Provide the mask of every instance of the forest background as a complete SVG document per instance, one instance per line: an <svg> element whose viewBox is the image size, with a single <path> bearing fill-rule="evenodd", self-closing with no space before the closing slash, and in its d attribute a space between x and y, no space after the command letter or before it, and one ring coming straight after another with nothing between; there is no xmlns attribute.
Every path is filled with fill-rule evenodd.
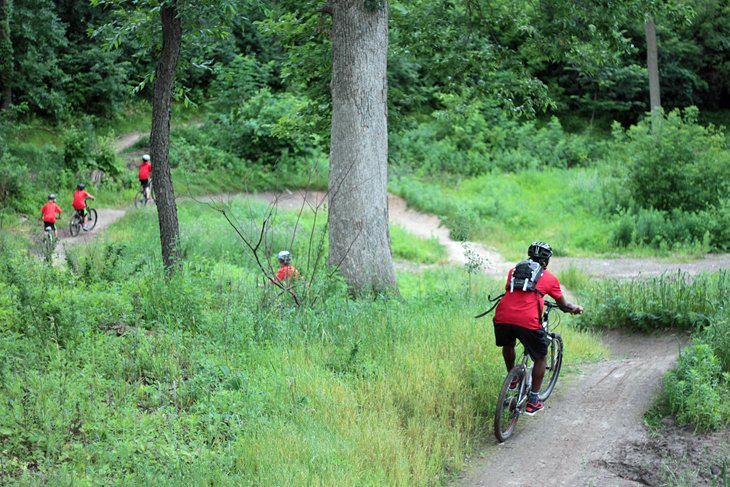
<svg viewBox="0 0 730 487"><path fill-rule="evenodd" d="M4 409L0 416L2 477L32 481L191 479L237 483L437 484L460 467L492 405L502 373L486 327L468 318L500 284L473 272L446 268L415 276L398 272L403 304L351 300L335 272L315 263L326 250L321 216L280 215L267 243L308 257L304 307L257 287L261 274L217 213L181 203L183 270L169 281L161 275L159 257L143 244L157 232L149 213L130 214L101 242L69 253L64 268L46 267L30 253L36 212L49 192L68 195L81 180L108 206L128 204L138 185L133 165L150 141L146 140L119 156L113 143L118 134L149 130L154 67L161 47L156 2L1 0L0 7L0 223L3 227L0 305ZM687 258L730 249L730 203L726 122L730 105L730 6L719 0L687 2L460 2L440 1L389 2L388 99L389 188L416 208L439 215L455 240L483 241L515 260L535 237L555 243L557 256L627 255ZM216 192L326 188L330 131L331 21L316 2L231 1L211 4L227 22L186 23L176 82L170 161L177 193L195 196ZM702 429L724 427L730 415L726 406L705 407L727 391L730 350L724 274L675 285L635 287L619 283L591 284L574 271L560 278L595 307L567 333L577 361L597 358L602 348L583 329L601 325L649 330L669 326L695 332L693 345L668 385L669 407L678 419ZM645 25L650 17L657 29L662 110L650 118ZM393 229L393 255L421 264L443 262L443 250ZM253 235L266 208L234 201L231 208Z"/></svg>

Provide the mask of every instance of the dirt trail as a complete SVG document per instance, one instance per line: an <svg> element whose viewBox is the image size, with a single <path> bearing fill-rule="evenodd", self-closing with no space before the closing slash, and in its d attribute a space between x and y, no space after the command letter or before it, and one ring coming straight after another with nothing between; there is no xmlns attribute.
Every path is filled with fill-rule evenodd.
<svg viewBox="0 0 730 487"><path fill-rule="evenodd" d="M607 456L620 449L626 444L648 442L648 437L643 425L642 416L659 392L662 375L674 364L681 342L676 336L662 335L653 337L619 334L613 334L603 338L612 353L612 358L598 363L581 366L577 374L563 374L555 393L546 403L546 410L533 417L522 416L519 421L514 435L507 442L499 444L493 439L489 440L481 456L475 459L465 475L455 484L461 486L527 486L534 485L559 486L576 486L591 485L602 486L647 485L626 477L625 472L616 472L606 468ZM491 423L486 429L491 432Z"/></svg>

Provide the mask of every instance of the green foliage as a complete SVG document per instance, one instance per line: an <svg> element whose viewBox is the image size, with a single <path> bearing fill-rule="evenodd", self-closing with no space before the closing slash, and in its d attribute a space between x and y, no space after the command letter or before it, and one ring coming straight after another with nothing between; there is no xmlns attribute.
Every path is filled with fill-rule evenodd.
<svg viewBox="0 0 730 487"><path fill-rule="evenodd" d="M229 114L223 114L214 119L215 127L209 129L219 146L241 158L256 164L273 166L278 164L289 165L301 158L313 154L317 138L305 129L309 125L298 116L298 112L304 109L307 103L305 99L286 94L275 96L267 89L262 89L253 96L243 101Z"/></svg>
<svg viewBox="0 0 730 487"><path fill-rule="evenodd" d="M730 153L727 149L724 135L711 126L705 127L697 124L697 108L688 108L683 112L673 111L665 115L657 115L654 130L649 117L627 131L625 152L629 155L630 173L629 182L634 200L642 207L665 211L676 209L687 211L698 211L718 203L730 195L725 169L730 163Z"/></svg>
<svg viewBox="0 0 730 487"><path fill-rule="evenodd" d="M128 483L299 484L316 477L324 485L346 484L354 479L378 485L418 485L442 481L449 469L460 469L467 449L481 434L504 373L500 351L489 343L490 328L472 319L463 295L464 273L454 269L428 271L403 277L404 300L352 300L327 268L317 271L307 251L312 226L324 224L309 214L276 213L266 246L292 248L296 264L307 279L314 277L313 299L299 309L269 286L258 287L261 277L254 262L219 214L205 204L181 202L179 210L186 263L176 275L165 279L159 256L148 249L157 236L158 226L154 211L135 211L105 231L105 240L68 249L68 266L47 266L12 242L0 238L0 432L3 481L33 484L41 473L50 484L111 483L122 477ZM246 235L257 236L266 205L234 199L229 204ZM424 258L424 244L395 231L392 236ZM475 273L472 296L481 296L488 285ZM570 329L571 344L581 340ZM434 447L424 454L423 443Z"/></svg>
<svg viewBox="0 0 730 487"><path fill-rule="evenodd" d="M14 76L11 87L15 90L18 104L26 104L33 112L58 119L63 117L68 104L64 85L69 81L69 77L63 69L61 61L61 53L67 46L64 27L57 14L54 3L49 0L28 0L21 2L13 2L12 16L10 21L12 46L15 64L14 69Z"/></svg>
<svg viewBox="0 0 730 487"><path fill-rule="evenodd" d="M601 172L585 169L544 169L505 174L495 171L476 178L457 180L442 178L440 184L405 177L392 181L390 189L405 198L409 205L426 212L438 215L451 232L453 239L487 240L509 258L521 258L528 244L535 240L535 234L543 235L564 255L572 255L577 252L592 254L614 250L606 238L610 228L607 219L601 216L600 209L604 204L606 179Z"/></svg>
<svg viewBox="0 0 730 487"><path fill-rule="evenodd" d="M514 172L525 169L540 169L548 167L564 168L587 165L599 155L600 147L583 135L566 133L557 118L551 118L545 126L539 126L534 121L523 123L508 118L494 106L473 100L470 93L459 96L445 94L439 98L445 108L433 112L431 116L416 127L399 134L391 134L391 158L399 163L413 168L418 174L435 175L446 173L465 176L477 176L496 168L509 172Z"/></svg>
<svg viewBox="0 0 730 487"><path fill-rule="evenodd" d="M272 80L274 67L271 63L263 64L256 57L237 55L233 60L226 64L217 66L214 71L215 78L211 83L210 90L212 103L215 111L225 113L232 111L243 101L255 96L258 91L266 87Z"/></svg>
<svg viewBox="0 0 730 487"><path fill-rule="evenodd" d="M23 165L19 160L8 153L3 153L0 157L0 205L5 209L11 209L17 212L22 212L28 203L27 198L28 197L26 185L29 178L29 174L27 166Z"/></svg>
<svg viewBox="0 0 730 487"><path fill-rule="evenodd" d="M730 373L722 374L719 360L713 353L711 346L700 343L696 343L685 349L680 355L676 369L667 373L664 383L666 396L679 424L692 424L696 430L704 431L721 428L730 421L730 408L725 398L730 391L728 387L730 380Z"/></svg>
<svg viewBox="0 0 730 487"><path fill-rule="evenodd" d="M390 230L392 252L395 259L402 259L418 263L427 264L432 264L444 262L447 256L445 248L441 245L435 237L428 239L424 239L415 237L409 233L399 225L391 225Z"/></svg>
<svg viewBox="0 0 730 487"><path fill-rule="evenodd" d="M723 272L715 274L704 274L691 278L685 274L667 275L649 279L627 281L615 280L607 280L591 283L585 290L587 304L585 313L579 318L579 325L586 328L621 328L646 332L660 329L671 328L689 331L695 331L710 325L716 318L716 313L728 305L728 289L730 289L730 274Z"/></svg>
<svg viewBox="0 0 730 487"><path fill-rule="evenodd" d="M109 118L122 111L122 102L128 98L129 90L126 84L131 70L131 63L122 59L118 52L103 51L100 46L88 45L71 50L63 59L63 67L70 75L69 84L75 88L67 94L70 109L76 112L90 114L103 118Z"/></svg>
<svg viewBox="0 0 730 487"><path fill-rule="evenodd" d="M64 168L85 181L92 169L99 169L104 171L106 177L113 179L118 178L123 171L114 151L112 140L97 138L93 127L89 124L82 123L77 126L73 126L65 130L63 134L64 158Z"/></svg>

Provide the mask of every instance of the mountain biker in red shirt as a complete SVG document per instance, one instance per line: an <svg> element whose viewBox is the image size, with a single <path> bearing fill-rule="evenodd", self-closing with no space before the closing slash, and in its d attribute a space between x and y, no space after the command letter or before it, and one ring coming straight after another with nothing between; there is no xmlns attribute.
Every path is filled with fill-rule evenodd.
<svg viewBox="0 0 730 487"><path fill-rule="evenodd" d="M94 196L85 191L85 184L79 183L75 192L74 190L72 206L76 211L83 219L83 223L82 227L85 231L89 230L86 227L88 211L86 205L86 199L90 199L95 200Z"/></svg>
<svg viewBox="0 0 730 487"><path fill-rule="evenodd" d="M583 307L567 302L562 292L559 281L547 268L553 250L546 242L533 242L528 249L528 258L540 264L543 271L535 287L536 291L525 291L518 289L510 292L510 284L514 268L508 272L506 292L495 309L494 324L496 345L502 348L503 358L508 371L514 367L516 358L515 347L518 338L534 361L532 372L532 387L524 414L531 416L545 408L538 394L545 374L548 343L546 333L541 324L542 311L544 307L543 295L548 295L554 299L561 310L573 314L583 313Z"/></svg>
<svg viewBox="0 0 730 487"><path fill-rule="evenodd" d="M299 277L299 273L297 269L291 264L291 253L285 250L281 250L277 255L279 263L279 269L276 274L276 278L278 282L283 283L291 279L295 279Z"/></svg>
<svg viewBox="0 0 730 487"><path fill-rule="evenodd" d="M142 187L146 202L150 200L150 184L149 180L151 175L152 168L149 154L142 155L142 162L139 167L138 178Z"/></svg>
<svg viewBox="0 0 730 487"><path fill-rule="evenodd" d="M60 216L62 212L61 208L56 204L56 195L52 193L48 195L48 201L41 209L42 216L44 224L44 232L48 229L52 229L54 234L54 238L57 238L57 230L55 225L57 217L56 215Z"/></svg>

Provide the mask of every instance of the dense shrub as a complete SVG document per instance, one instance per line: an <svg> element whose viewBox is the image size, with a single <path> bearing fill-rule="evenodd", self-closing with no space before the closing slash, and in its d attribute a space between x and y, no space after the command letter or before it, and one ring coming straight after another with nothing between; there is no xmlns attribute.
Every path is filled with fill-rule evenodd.
<svg viewBox="0 0 730 487"><path fill-rule="evenodd" d="M28 168L17 159L8 153L4 153L0 158L0 205L5 209L9 208L13 210L22 212L29 203L27 200L28 196L26 187L29 176Z"/></svg>
<svg viewBox="0 0 730 487"><path fill-rule="evenodd" d="M584 166L597 157L601 150L600 144L591 141L584 135L566 133L557 118L553 117L542 127L536 121L522 122L511 119L502 112L482 102L476 102L465 96L445 95L439 99L445 108L433 112L430 118L411 129L398 134L391 134L391 158L399 164L404 164L415 169L419 175L437 175L444 172L465 176L476 176L497 168L509 172L550 167L561 168Z"/></svg>
<svg viewBox="0 0 730 487"><path fill-rule="evenodd" d="M689 212L699 211L718 203L730 195L730 181L726 176L726 169L730 163L730 153L727 149L725 135L711 126L705 127L697 123L698 112L696 108L689 108L682 112L675 110L665 115L661 114L655 116L653 127L651 118L647 118L623 133L622 129L616 128L615 136L618 144L625 143L624 151L627 155L630 168L627 183L632 190L633 197L640 207L666 211L677 209Z"/></svg>
<svg viewBox="0 0 730 487"><path fill-rule="evenodd" d="M724 200L718 207L696 212L690 212L677 209L666 211L640 208L620 211L611 231L610 239L613 244L619 247L644 246L666 251L679 250L694 250L703 253L711 251L724 251L730 248L730 234L727 224L730 220L730 200Z"/></svg>
<svg viewBox="0 0 730 487"><path fill-rule="evenodd" d="M266 87L272 79L273 67L271 63L263 64L253 56L244 56L238 55L227 64L217 65L214 70L214 78L209 87L211 104L215 111L219 113L227 113L234 109L244 100L254 97L258 91Z"/></svg>
<svg viewBox="0 0 730 487"><path fill-rule="evenodd" d="M243 159L261 165L274 166L278 164L289 165L312 154L317 146L317 136L308 130L309 124L299 114L308 102L303 98L288 94L274 94L268 89L261 89L253 96L246 99L228 113L214 117L214 124L208 132L215 144L219 147Z"/></svg>
<svg viewBox="0 0 730 487"><path fill-rule="evenodd" d="M719 360L714 354L710 345L700 343L696 343L684 349L679 358L677 368L666 374L664 385L669 405L679 424L692 424L696 430L703 431L720 428L730 420L730 407L725 399L728 393L728 380L730 374L722 374Z"/></svg>

